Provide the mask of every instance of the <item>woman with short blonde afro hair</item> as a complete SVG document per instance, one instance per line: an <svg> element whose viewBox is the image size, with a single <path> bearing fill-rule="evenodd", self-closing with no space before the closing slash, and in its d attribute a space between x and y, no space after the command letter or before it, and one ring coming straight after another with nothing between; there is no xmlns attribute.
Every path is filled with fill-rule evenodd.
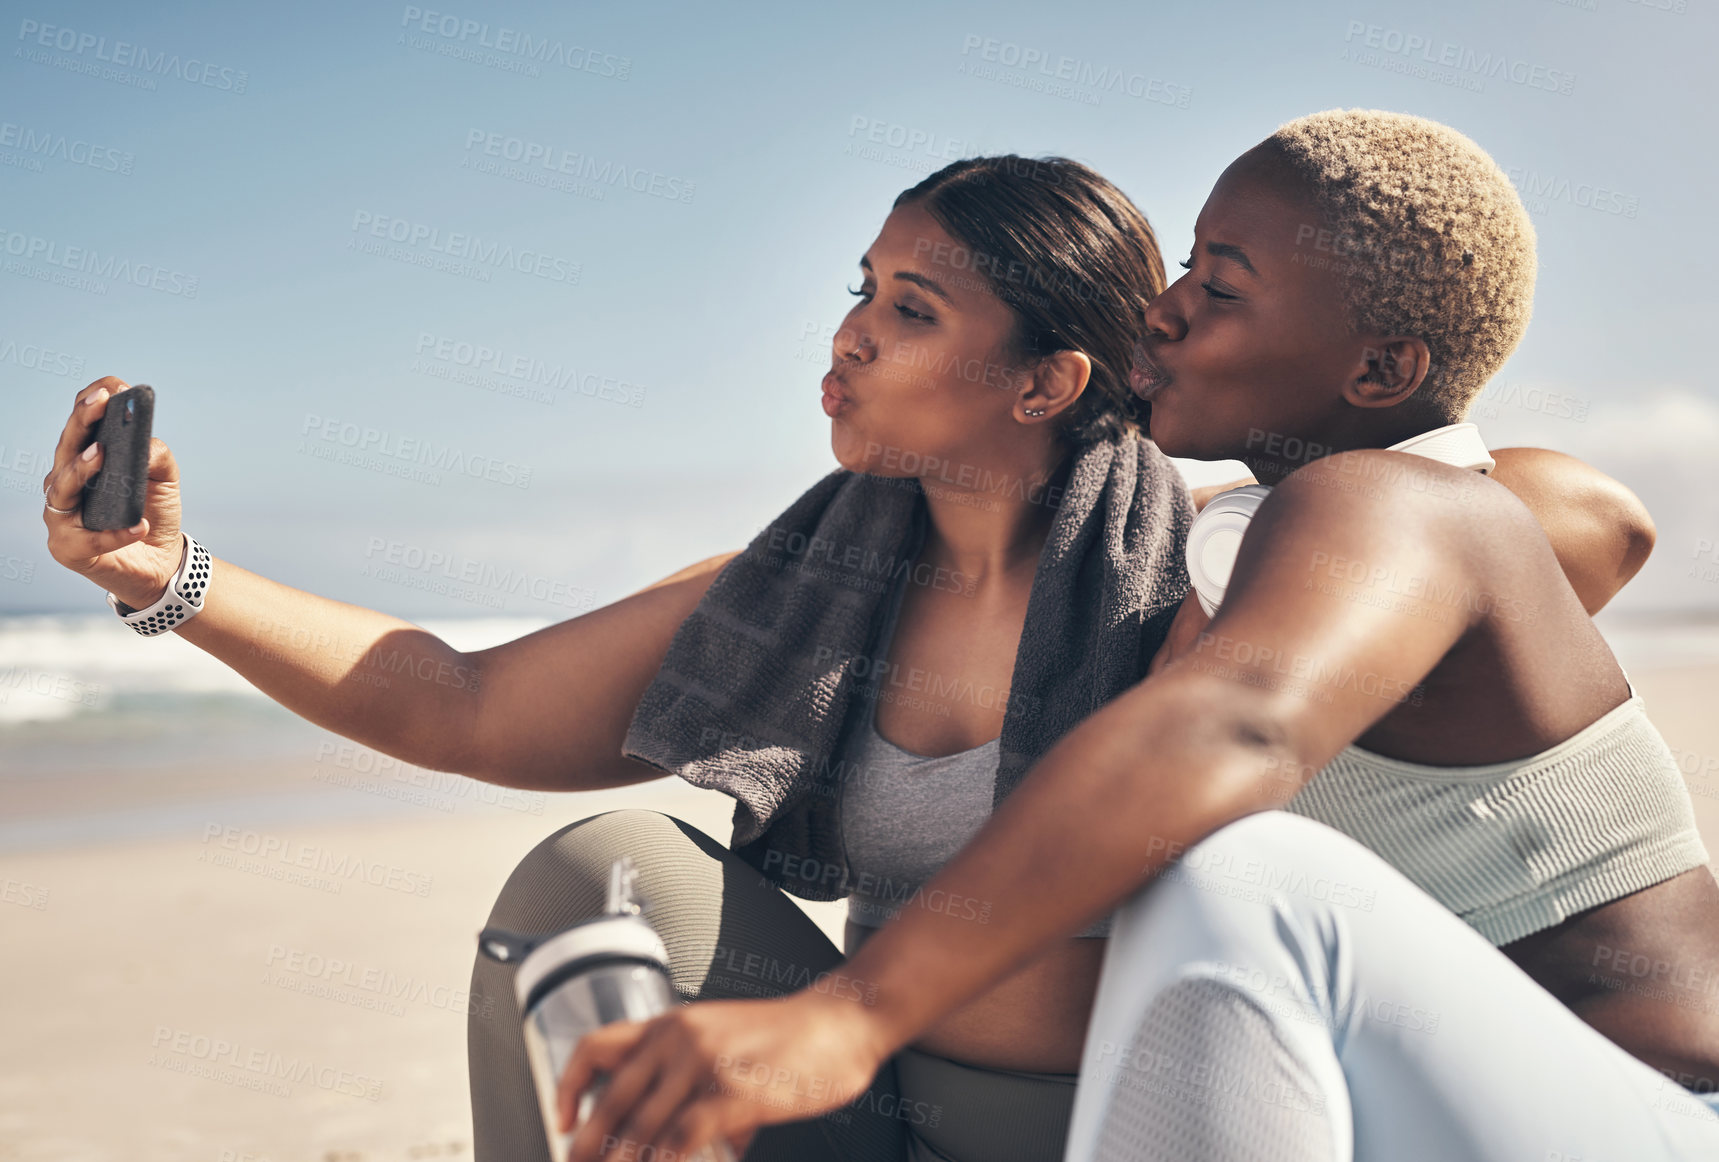
<svg viewBox="0 0 1719 1162"><path fill-rule="evenodd" d="M1652 1162L1719 1159L1719 1011L1640 984L1648 966L1672 966L1688 980L1719 980L1719 896L1682 770L1571 583L1546 527L1505 484L1507 449L1487 453L1461 413L1519 341L1530 314L1536 243L1520 202L1495 163L1461 132L1413 116L1332 110L1287 123L1223 170L1196 219L1186 273L1147 305L1130 384L1148 402L1150 435L1168 455L1241 460L1267 488L1209 502L1188 535L1190 572L1208 583L1181 611L1149 679L1086 720L1037 765L1011 804L933 888L989 899L1001 893L969 870L1023 845L1032 810L1072 821L1037 824L1034 890L1076 913L1115 909L1063 1162L1428 1162L1610 1157ZM1217 1093L1275 1095L1258 1101L1204 1100L1200 1077ZM999 902L994 915L1019 930L1024 909ZM854 958L851 973L872 980L875 961ZM1084 886L1123 867L1104 894Z"/></svg>

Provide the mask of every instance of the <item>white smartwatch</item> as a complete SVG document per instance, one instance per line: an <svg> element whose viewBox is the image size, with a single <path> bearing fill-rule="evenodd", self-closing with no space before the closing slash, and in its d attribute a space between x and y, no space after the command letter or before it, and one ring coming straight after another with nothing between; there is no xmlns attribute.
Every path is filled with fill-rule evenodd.
<svg viewBox="0 0 1719 1162"><path fill-rule="evenodd" d="M134 609L117 598L111 591L107 593L107 602L126 623L142 636L155 636L175 629L201 610L211 571L211 555L200 543L182 530L184 549L180 564L161 598L146 608Z"/></svg>

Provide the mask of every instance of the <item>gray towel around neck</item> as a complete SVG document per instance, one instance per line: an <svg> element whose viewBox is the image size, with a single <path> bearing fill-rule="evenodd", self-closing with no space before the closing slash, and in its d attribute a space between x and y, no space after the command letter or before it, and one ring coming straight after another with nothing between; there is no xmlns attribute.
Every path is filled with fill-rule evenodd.
<svg viewBox="0 0 1719 1162"><path fill-rule="evenodd" d="M774 883L806 899L834 900L852 891L835 821L844 732L865 715L849 712L896 584L906 575L928 585L960 584L915 561L928 523L922 487L915 478L889 478L837 469L811 487L723 568L673 638L663 664L636 709L622 748L625 755L737 799L731 848ZM1146 438L1132 434L1083 446L1032 499L1057 509L1032 585L1002 725L993 806L1009 795L1036 760L1068 730L1142 678L1189 586L1183 551L1194 510L1186 485L1169 460Z"/></svg>

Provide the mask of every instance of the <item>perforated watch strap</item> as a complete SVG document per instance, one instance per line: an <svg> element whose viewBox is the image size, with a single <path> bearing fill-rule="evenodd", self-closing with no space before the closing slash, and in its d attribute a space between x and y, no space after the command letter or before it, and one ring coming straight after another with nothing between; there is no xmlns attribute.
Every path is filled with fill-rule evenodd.
<svg viewBox="0 0 1719 1162"><path fill-rule="evenodd" d="M163 594L154 604L142 609L134 609L122 602L110 591L107 595L107 602L123 620L142 636L154 636L171 631L201 610L210 575L212 558L207 549L182 529L181 534L184 544L180 565Z"/></svg>

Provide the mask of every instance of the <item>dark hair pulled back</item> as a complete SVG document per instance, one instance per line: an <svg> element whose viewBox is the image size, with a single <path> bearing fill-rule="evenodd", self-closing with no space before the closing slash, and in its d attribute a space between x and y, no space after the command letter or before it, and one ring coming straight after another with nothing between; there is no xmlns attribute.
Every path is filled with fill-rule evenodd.
<svg viewBox="0 0 1719 1162"><path fill-rule="evenodd" d="M1063 157L1030 158L1010 154L964 159L951 163L900 194L893 205L920 204L958 244L945 255L929 254L935 264L979 277L1016 313L1016 353L1029 359L1068 349L1086 353L1093 365L1087 388L1060 426L1061 435L1076 444L1113 439L1139 426L1144 407L1127 385L1133 343L1141 330L1145 307L1167 284L1156 236L1144 215L1117 187L1085 165Z"/></svg>

